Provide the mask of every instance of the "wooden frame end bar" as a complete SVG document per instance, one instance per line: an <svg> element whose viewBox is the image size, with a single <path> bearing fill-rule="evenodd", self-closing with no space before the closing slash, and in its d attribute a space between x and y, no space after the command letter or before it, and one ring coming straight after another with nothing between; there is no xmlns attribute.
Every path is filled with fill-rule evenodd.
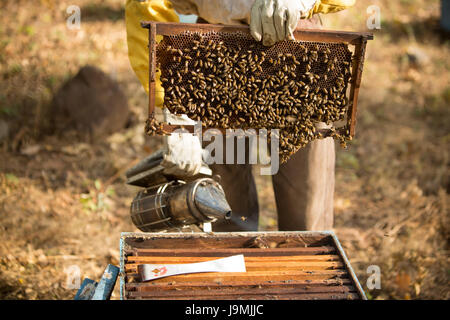
<svg viewBox="0 0 450 320"><path fill-rule="evenodd" d="M149 98L148 114L150 118L154 117L155 104L155 100L156 74L156 22L148 22L149 36L149 94L150 100Z"/></svg>

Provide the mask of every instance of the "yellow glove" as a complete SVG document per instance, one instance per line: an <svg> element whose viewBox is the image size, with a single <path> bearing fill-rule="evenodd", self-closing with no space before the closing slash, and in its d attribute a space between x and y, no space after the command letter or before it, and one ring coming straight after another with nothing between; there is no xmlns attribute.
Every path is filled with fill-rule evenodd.
<svg viewBox="0 0 450 320"><path fill-rule="evenodd" d="M125 13L128 49L129 60L132 67L147 93L149 92L149 63L148 40L148 30L141 27L141 21L174 22L179 22L179 18L169 1L165 0L149 0L145 1L131 0L127 0L125 8ZM159 80L160 74L157 72L156 77L155 100L156 106L162 107L164 96L164 91Z"/></svg>
<svg viewBox="0 0 450 320"><path fill-rule="evenodd" d="M317 0L313 8L310 10L305 18L307 19L311 18L313 14L322 13L324 14L337 12L348 8L354 6L355 2L355 0Z"/></svg>

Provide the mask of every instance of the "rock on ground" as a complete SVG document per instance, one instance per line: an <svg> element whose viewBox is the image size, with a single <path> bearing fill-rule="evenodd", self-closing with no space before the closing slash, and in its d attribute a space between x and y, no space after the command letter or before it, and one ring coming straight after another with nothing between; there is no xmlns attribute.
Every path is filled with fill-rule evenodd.
<svg viewBox="0 0 450 320"><path fill-rule="evenodd" d="M68 130L76 130L79 137L88 137L94 140L101 138L124 128L128 119L129 110L126 97L116 81L111 78L98 68L91 66L86 66L81 68L77 75L66 82L60 90L56 93L53 103L54 117L53 121L56 132L61 133Z"/></svg>
<svg viewBox="0 0 450 320"><path fill-rule="evenodd" d="M0 120L0 142L1 142L7 138L9 134L9 126L7 122L1 119Z"/></svg>

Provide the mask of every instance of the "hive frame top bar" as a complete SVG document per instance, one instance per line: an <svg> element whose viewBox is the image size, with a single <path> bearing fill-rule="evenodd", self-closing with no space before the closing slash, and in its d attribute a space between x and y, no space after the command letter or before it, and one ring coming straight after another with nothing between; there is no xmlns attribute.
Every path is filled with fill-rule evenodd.
<svg viewBox="0 0 450 320"><path fill-rule="evenodd" d="M237 32L250 33L250 29L248 26L238 25L198 24L186 23L185 23L143 21L140 25L144 28L150 28L150 26L155 26L157 35L172 35L185 32L209 32L213 31L218 32ZM373 40L373 34L368 32L359 32L337 31L310 29L298 29L294 31L294 39L305 41L322 41L338 43L342 43L357 44L364 40Z"/></svg>

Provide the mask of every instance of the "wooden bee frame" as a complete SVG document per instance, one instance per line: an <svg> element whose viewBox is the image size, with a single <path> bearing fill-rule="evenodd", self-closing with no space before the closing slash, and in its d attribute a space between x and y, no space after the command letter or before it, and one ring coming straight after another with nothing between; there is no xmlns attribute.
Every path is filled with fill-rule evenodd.
<svg viewBox="0 0 450 320"><path fill-rule="evenodd" d="M354 46L354 58L352 64L352 71L349 96L347 118L347 126L343 129L349 129L350 136L353 137L355 133L357 106L359 90L361 82L366 45L367 41L373 39L373 34L365 32L356 32L336 31L309 29L298 29L294 31L294 36L296 40L305 41L331 43L344 43ZM157 46L156 35L173 35L183 33L187 31L204 33L213 31L218 32L235 32L250 33L249 26L234 26L206 24L168 23L148 21L141 22L141 27L149 29L149 100L148 113L150 119L154 117L155 103L156 63L156 50ZM172 125L164 123L161 130L165 133L170 133L177 129L182 128L192 133L194 132L194 125ZM330 135L331 129L321 129L317 131L324 136ZM216 129L224 131L221 127Z"/></svg>
<svg viewBox="0 0 450 320"><path fill-rule="evenodd" d="M297 231L293 232L226 232L204 233L122 233L120 240L120 295L123 300L147 299L156 300L179 299L226 300L230 299L249 300L255 299L286 300L298 299L303 300L315 300L319 299L334 300L367 300L366 296L336 235L330 231ZM141 280L137 269L139 264L171 264L207 261L237 254L244 254L247 271L242 273L204 273L177 275L146 282Z"/></svg>

